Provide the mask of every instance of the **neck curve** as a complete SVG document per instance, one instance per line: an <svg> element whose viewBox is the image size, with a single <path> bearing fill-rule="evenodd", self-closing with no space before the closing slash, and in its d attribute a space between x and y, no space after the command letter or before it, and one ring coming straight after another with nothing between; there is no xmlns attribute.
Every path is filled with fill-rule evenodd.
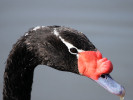
<svg viewBox="0 0 133 100"><path fill-rule="evenodd" d="M18 43L14 45L15 51L13 48L12 50L10 53L9 57L8 57L5 71L4 76L4 83L3 96L3 100L30 100L32 87L33 77L34 69L38 64L38 59L32 51L27 50L26 45L25 45L22 43Z"/></svg>

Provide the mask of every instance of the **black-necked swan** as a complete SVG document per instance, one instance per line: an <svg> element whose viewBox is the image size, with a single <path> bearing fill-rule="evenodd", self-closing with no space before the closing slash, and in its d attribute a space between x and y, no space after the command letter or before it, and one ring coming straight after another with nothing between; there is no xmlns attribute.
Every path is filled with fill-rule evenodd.
<svg viewBox="0 0 133 100"><path fill-rule="evenodd" d="M124 87L119 84L113 80L109 74L113 69L113 65L112 65L111 61L106 58L103 58L101 53L98 50L89 40L83 33L71 28L58 26L39 26L32 28L27 32L14 44L12 49L8 57L4 74L3 100L30 100L31 96L32 85L33 79L34 69L35 69L37 65L46 65L58 70L72 72L80 75L85 76L93 80L99 84L110 92L119 96L124 96L125 92Z"/></svg>

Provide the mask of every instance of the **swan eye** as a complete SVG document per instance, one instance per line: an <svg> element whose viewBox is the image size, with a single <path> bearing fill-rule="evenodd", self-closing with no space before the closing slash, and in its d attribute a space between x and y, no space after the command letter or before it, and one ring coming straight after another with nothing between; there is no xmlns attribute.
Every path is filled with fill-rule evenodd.
<svg viewBox="0 0 133 100"><path fill-rule="evenodd" d="M79 51L75 48L70 48L70 52L74 54L77 54L78 52Z"/></svg>

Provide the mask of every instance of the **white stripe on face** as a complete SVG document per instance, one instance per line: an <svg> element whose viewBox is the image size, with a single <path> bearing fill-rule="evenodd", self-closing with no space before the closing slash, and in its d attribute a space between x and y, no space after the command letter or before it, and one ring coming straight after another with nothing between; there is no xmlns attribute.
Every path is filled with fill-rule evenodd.
<svg viewBox="0 0 133 100"><path fill-rule="evenodd" d="M54 29L54 35L59 36L59 34L56 29L55 27Z"/></svg>
<svg viewBox="0 0 133 100"><path fill-rule="evenodd" d="M83 52L83 50L79 49L72 44L66 41L64 41L66 40L62 38L57 31L55 27L54 30L54 35L58 36L61 40L67 47L70 53L72 54L76 54L77 53L73 53L69 50L72 48L78 49L76 50L79 52Z"/></svg>

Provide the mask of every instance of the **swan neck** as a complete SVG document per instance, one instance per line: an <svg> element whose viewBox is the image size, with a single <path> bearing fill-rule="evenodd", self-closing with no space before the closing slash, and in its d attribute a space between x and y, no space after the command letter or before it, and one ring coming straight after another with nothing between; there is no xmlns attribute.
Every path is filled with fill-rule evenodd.
<svg viewBox="0 0 133 100"><path fill-rule="evenodd" d="M34 53L27 51L26 47L24 45L22 46L19 45L19 47L17 46L13 47L16 49L14 51L14 49L10 52L9 57L8 57L5 71L4 76L4 81L3 96L3 100L30 100L31 96L32 85L33 79L33 75L35 67L38 65L38 60L35 56Z"/></svg>

